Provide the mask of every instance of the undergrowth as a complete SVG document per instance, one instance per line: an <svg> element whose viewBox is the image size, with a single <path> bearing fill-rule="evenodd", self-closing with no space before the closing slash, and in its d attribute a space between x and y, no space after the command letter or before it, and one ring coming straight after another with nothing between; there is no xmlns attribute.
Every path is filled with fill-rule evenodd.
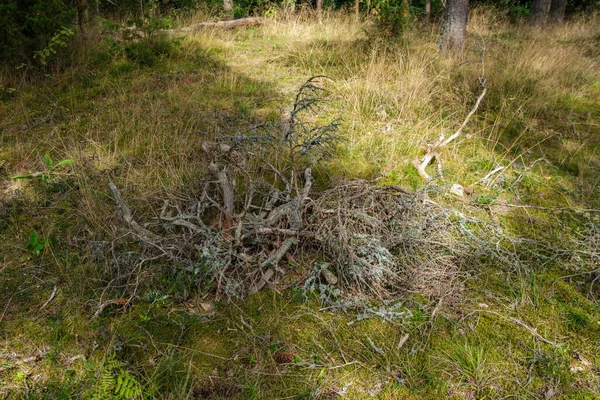
<svg viewBox="0 0 600 400"><path fill-rule="evenodd" d="M379 41L348 16L327 11L322 25L302 13L259 27L230 31L209 29L188 37L166 38L155 31L121 33L121 28L107 23L92 27L69 64L47 76L1 71L0 90L0 393L7 398L334 398L438 398L449 395L466 398L593 398L600 390L598 339L600 335L598 207L600 88L597 14L589 14L541 31L510 23L505 16L475 7L470 18L468 45L464 56L441 56L436 49L438 26L407 24L396 41ZM118 216L107 182L115 180L144 229L156 230L165 199L176 206L202 197L205 182L213 181L203 145L265 123L278 127L293 107L294 92L314 74L332 77L329 97L311 122L318 124L340 118L343 137L329 158L315 166L315 187L333 197L307 199L309 207L322 207L325 213L311 222L336 240L360 249L346 265L376 258L385 266L388 258L410 255L413 283L410 291L389 291L375 300L356 281L358 274L344 276L339 264L310 247L289 254L276 271L271 286L239 302L215 297L215 282L205 275L211 265L169 262L143 252ZM399 205L403 192L384 192L392 186L427 195L419 199L426 209L439 211L411 228L381 230L377 242L362 236L344 238L336 218L347 213L361 229L383 229L371 218L383 197L396 196ZM442 151L445 182L436 179L425 186L411 164L442 133L449 137L473 105L483 52L488 93L460 139ZM390 231L407 235L389 254L380 250ZM411 209L398 206L385 212L386 223L405 219ZM204 221L211 230L222 225L222 212L215 206ZM454 240L455 246L417 246L416 240ZM447 193L451 183L460 183L467 191L461 199ZM443 264L457 280L431 279ZM209 18L205 13L168 23L177 26ZM324 282L323 268L335 273L340 280L336 285ZM250 180L261 180L268 174L257 165ZM369 201L357 202L356 197L371 189ZM436 230L440 220L457 230ZM281 169L290 167L279 157L271 155ZM184 230L182 236L188 249L194 242ZM234 183L241 194L246 190L240 177ZM435 258L423 252L435 247Z"/></svg>

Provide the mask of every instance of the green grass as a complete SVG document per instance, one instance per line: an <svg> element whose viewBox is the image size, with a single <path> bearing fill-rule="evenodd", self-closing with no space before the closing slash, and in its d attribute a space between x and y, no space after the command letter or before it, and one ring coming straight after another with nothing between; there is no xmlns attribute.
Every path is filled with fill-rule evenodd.
<svg viewBox="0 0 600 400"><path fill-rule="evenodd" d="M121 42L108 36L85 44L68 70L23 82L8 74L0 76L0 268L0 370L0 394L8 398L88 398L105 390L114 396L118 377L141 389L144 398L319 399L344 390L348 399L438 399L452 392L457 399L472 392L478 398L536 398L548 384L563 398L593 398L600 390L599 366L600 310L588 293L594 275L565 276L580 273L576 250L589 251L581 241L584 225L597 224L600 124L600 54L595 50L598 34L597 16L577 19L541 32L508 24L490 11L475 9L472 14L465 57L444 57L436 51L437 27L413 26L400 41L384 43L370 37L346 15L329 14L321 26L304 15L256 28L233 31L208 30L183 39ZM476 94L482 38L485 42L488 94L461 139L442 151L446 180L475 190L460 200L432 192L431 200L501 225L506 233L528 239L515 245L522 266L507 271L485 258L464 267L468 276L458 297L440 302L412 292L401 299L413 316L396 325L378 318L354 322L361 309L335 313L322 307L317 294L306 297L299 292L307 265L287 264L288 276L277 286L242 300L218 299L181 266L154 262L136 264L137 251L123 235L107 185L108 178L116 181L140 220L152 221L166 194L192 196L202 192L201 181L208 176L201 142L234 133L263 122L279 122L291 106L296 89L311 75L324 74L333 78L319 119L342 118L344 139L333 159L318 168L322 184L357 177L419 190L424 185L410 162L441 134L452 134L472 105ZM19 173L47 171L43 159L47 153L53 160L74 159L76 163L48 172L48 179L10 180ZM534 239L571 252L569 256L550 260L531 253ZM136 297L128 306L111 305L91 320L100 303L129 294L135 288ZM540 342L526 329L492 313L481 312L465 317L478 308L519 320L556 345ZM477 183L498 165L506 167L489 186ZM44 240L44 247L33 252L28 246L33 230ZM276 352L293 353L293 362L279 365ZM22 364L18 361L42 353L41 359ZM106 255L119 256L118 271ZM214 304L214 311L204 311L204 303ZM56 288L55 298L41 309ZM597 281L591 291L599 297Z"/></svg>

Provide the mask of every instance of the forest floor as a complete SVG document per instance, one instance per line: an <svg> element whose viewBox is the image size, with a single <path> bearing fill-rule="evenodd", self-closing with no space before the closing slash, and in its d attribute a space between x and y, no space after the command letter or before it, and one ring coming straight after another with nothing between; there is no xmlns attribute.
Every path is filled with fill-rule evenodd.
<svg viewBox="0 0 600 400"><path fill-rule="evenodd" d="M373 36L373 26L355 24L349 16L329 14L321 25L302 17L231 31L208 29L186 37L119 39L113 23L104 22L90 31L68 67L33 81L2 77L0 93L0 394L3 398L322 399L434 399L445 398L600 399L600 72L600 19L594 14L542 31L508 23L489 10L472 11L465 56L443 56L437 50L438 25L413 25L397 40L384 40ZM511 240L496 245L515 252L518 269L481 258L462 262L447 292L391 289L385 296L372 296L358 288L340 284L336 291L305 285L315 260L300 250L290 254L281 267L288 272L258 293L242 298L232 297L199 280L196 270L155 259L139 260L139 248L129 242L108 184L115 181L139 221L153 221L165 199L193 198L209 175L201 143L267 122L278 124L293 105L295 93L308 77L326 75L322 85L329 91L316 119L341 119L341 141L332 157L315 167L317 186L324 188L354 179L430 192L426 200L497 227ZM485 76L488 92L460 138L441 151L445 179L425 184L411 163L443 132L448 137L462 122L480 92L478 77ZM448 192L449 184L460 183L468 192L460 198ZM25 179L10 179L25 172L34 174Z"/></svg>

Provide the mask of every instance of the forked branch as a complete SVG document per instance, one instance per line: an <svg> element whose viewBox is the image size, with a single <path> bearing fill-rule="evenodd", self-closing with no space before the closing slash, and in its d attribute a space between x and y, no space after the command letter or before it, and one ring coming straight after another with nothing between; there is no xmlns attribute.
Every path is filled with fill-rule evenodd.
<svg viewBox="0 0 600 400"><path fill-rule="evenodd" d="M467 115L461 125L456 132L447 138L442 134L436 142L427 146L427 153L421 160L417 159L413 160L412 164L417 170L420 176L426 181L431 181L431 176L426 171L426 167L435 159L438 165L438 170L437 174L443 179L441 168L441 161L439 152L440 148L444 147L462 135L463 131L471 117L472 117L479 107L481 102L487 93L487 88L485 79L480 77L479 82L482 88L482 92L477 99L473 107Z"/></svg>

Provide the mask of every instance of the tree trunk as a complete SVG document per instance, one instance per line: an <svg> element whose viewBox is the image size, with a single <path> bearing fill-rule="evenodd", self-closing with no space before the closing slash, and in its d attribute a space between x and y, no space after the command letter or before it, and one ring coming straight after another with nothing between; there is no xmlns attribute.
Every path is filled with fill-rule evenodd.
<svg viewBox="0 0 600 400"><path fill-rule="evenodd" d="M431 7L431 0L426 0L425 5L425 21L428 22L430 21Z"/></svg>
<svg viewBox="0 0 600 400"><path fill-rule="evenodd" d="M77 14L76 14L78 29L79 27L79 31L83 36L84 32L84 25L87 21L88 20L88 16L87 12L88 8L87 0L76 0L76 8Z"/></svg>
<svg viewBox="0 0 600 400"><path fill-rule="evenodd" d="M446 8L444 14L444 20L442 30L440 45L440 49L443 51L459 51L463 50L468 18L469 0L447 0Z"/></svg>
<svg viewBox="0 0 600 400"><path fill-rule="evenodd" d="M355 0L355 22L358 23L360 22L359 9L359 0Z"/></svg>
<svg viewBox="0 0 600 400"><path fill-rule="evenodd" d="M323 0L316 0L316 10L318 23L321 24L322 22L322 6Z"/></svg>
<svg viewBox="0 0 600 400"><path fill-rule="evenodd" d="M545 22L547 12L549 3L549 0L532 0L531 10L530 15L530 25L536 27L542 26Z"/></svg>
<svg viewBox="0 0 600 400"><path fill-rule="evenodd" d="M551 22L556 23L563 23L564 19L566 7L566 0L552 0L549 13L549 18Z"/></svg>
<svg viewBox="0 0 600 400"><path fill-rule="evenodd" d="M225 18L227 20L233 20L234 16L233 5L233 0L223 0L223 9L226 15Z"/></svg>

